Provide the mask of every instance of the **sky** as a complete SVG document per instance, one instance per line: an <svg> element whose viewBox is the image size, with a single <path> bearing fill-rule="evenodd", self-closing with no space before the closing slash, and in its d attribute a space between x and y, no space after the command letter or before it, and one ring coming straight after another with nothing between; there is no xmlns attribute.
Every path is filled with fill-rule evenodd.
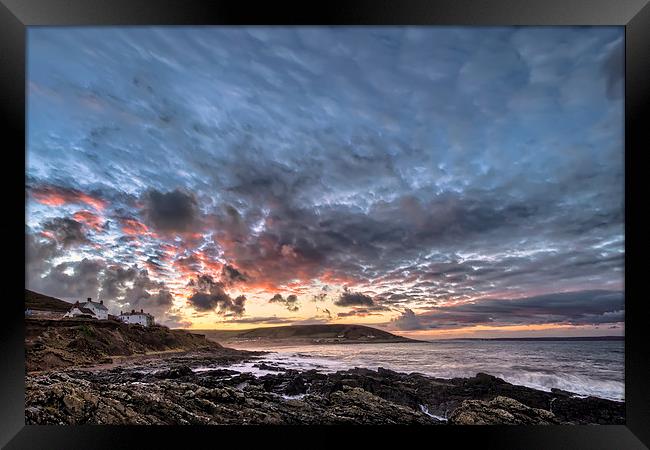
<svg viewBox="0 0 650 450"><path fill-rule="evenodd" d="M624 334L624 180L623 27L86 27L28 28L26 194L26 288L71 301L88 298L104 300L112 314L139 308L154 314L159 324L196 329L234 329L307 323L361 323L412 337L578 336Z"/></svg>

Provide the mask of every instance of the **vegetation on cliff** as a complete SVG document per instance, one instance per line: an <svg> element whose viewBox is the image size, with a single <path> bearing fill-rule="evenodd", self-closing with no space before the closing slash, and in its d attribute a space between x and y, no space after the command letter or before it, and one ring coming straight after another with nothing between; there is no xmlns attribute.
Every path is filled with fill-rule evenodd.
<svg viewBox="0 0 650 450"><path fill-rule="evenodd" d="M26 372L40 371L73 366L86 366L111 361L111 357L175 350L203 350L221 348L220 344L208 340L202 335L180 330L172 330L166 327L157 325L146 327L126 324L111 320L101 321L90 319L74 319L50 320L26 318L25 350L26 354Z"/></svg>

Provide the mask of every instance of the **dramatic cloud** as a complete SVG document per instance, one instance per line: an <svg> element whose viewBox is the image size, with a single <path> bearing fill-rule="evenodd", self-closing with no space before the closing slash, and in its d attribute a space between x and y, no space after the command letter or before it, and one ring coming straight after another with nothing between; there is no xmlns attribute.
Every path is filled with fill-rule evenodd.
<svg viewBox="0 0 650 450"><path fill-rule="evenodd" d="M231 284L240 282L244 282L248 281L248 277L246 275L230 265L227 264L222 267L221 277L222 281L228 284Z"/></svg>
<svg viewBox="0 0 650 450"><path fill-rule="evenodd" d="M398 330L417 330L425 328L423 324L415 313L410 309L406 308L402 314L398 317L392 320L392 325Z"/></svg>
<svg viewBox="0 0 650 450"><path fill-rule="evenodd" d="M591 325L620 322L624 321L624 292L596 290L558 293L509 300L505 299L486 299L458 305L432 308L428 311L418 314L407 308L399 317L393 319L392 324L397 330L408 330L447 328L456 328L473 325L492 325L497 326L531 324L544 324L555 323L575 325Z"/></svg>
<svg viewBox="0 0 650 450"><path fill-rule="evenodd" d="M92 207L98 210L103 210L106 206L106 201L91 193L87 193L73 188L44 184L31 187L28 186L33 199L40 203L51 206L60 206L68 204L84 204Z"/></svg>
<svg viewBox="0 0 650 450"><path fill-rule="evenodd" d="M335 305L340 306L373 306L374 304L373 300L370 296L360 293L352 292L346 289L334 303Z"/></svg>
<svg viewBox="0 0 650 450"><path fill-rule="evenodd" d="M69 300L82 300L88 297L97 298L99 290L100 283L98 275L103 268L103 262L96 260L85 259L75 262L65 262L52 266L47 274L37 279L33 279L29 287L38 292L46 292L50 295Z"/></svg>
<svg viewBox="0 0 650 450"><path fill-rule="evenodd" d="M154 190L148 191L144 197L144 214L147 219L148 223L156 229L163 231L188 231L195 225L198 219L198 207L197 202L193 195L181 191L177 189L170 192L165 193Z"/></svg>
<svg viewBox="0 0 650 450"><path fill-rule="evenodd" d="M108 266L104 271L101 287L101 297L110 300L117 299L123 296L129 282L133 282L138 274L137 270L132 267L126 268L116 265Z"/></svg>
<svg viewBox="0 0 650 450"><path fill-rule="evenodd" d="M59 249L56 242L54 240L42 238L32 233L26 233L25 240L26 262L28 266L28 279L33 279L40 276L49 268L53 258L59 255Z"/></svg>
<svg viewBox="0 0 650 450"><path fill-rule="evenodd" d="M246 297L242 295L233 299L225 290L225 285L220 282L214 281L212 277L208 275L201 275L189 282L188 286L194 289L193 295L188 298L188 303L198 311L207 311L216 310L220 314L231 314L234 316L240 316L244 313L245 307Z"/></svg>
<svg viewBox="0 0 650 450"><path fill-rule="evenodd" d="M269 301L269 303L280 303L284 305L288 310L294 312L299 310L298 299L297 295L292 294L288 295L285 299L281 294L275 294Z"/></svg>
<svg viewBox="0 0 650 450"><path fill-rule="evenodd" d="M169 309L173 303L173 296L163 282L156 282L150 279L147 270L141 270L133 281L132 287L125 292L124 299L129 306L136 309L138 308L145 309L149 311L153 310L157 312L163 312Z"/></svg>
<svg viewBox="0 0 650 450"><path fill-rule="evenodd" d="M54 239L61 245L65 247L73 246L89 242L84 231L82 224L70 218L55 218L44 223L43 228L47 236L50 236Z"/></svg>
<svg viewBox="0 0 650 450"><path fill-rule="evenodd" d="M87 28L30 28L28 66L26 266L27 287L70 298L84 291L105 297L111 306L152 305L171 322L209 326L218 321L273 317L313 320L388 321L395 310L404 312L392 325L409 330L467 325L559 321L572 325L622 317L623 308L591 311L587 305L600 303L596 296L583 299L584 315L557 310L544 315L511 299L538 297L553 304L552 292L622 291L624 287L623 30L615 27L525 27L521 28L411 27ZM300 307L286 292L306 300ZM490 312L466 305L488 305ZM90 260L99 265L93 278Z"/></svg>
<svg viewBox="0 0 650 450"><path fill-rule="evenodd" d="M97 232L102 231L104 224L102 218L98 215L90 211L86 210L81 210L74 213L73 219L83 224L87 227Z"/></svg>

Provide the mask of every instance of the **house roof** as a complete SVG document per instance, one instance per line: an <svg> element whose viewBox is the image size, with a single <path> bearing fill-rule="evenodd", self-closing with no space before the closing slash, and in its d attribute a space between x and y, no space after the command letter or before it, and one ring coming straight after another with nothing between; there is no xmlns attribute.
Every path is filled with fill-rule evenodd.
<svg viewBox="0 0 650 450"><path fill-rule="evenodd" d="M107 310L107 307L102 304L98 302L94 302L90 301L91 302L84 302L80 304L81 306L90 304L95 307L102 310Z"/></svg>
<svg viewBox="0 0 650 450"><path fill-rule="evenodd" d="M74 306L70 309L70 313L71 312L76 309L80 311L81 313L88 314L95 316L95 313L91 310L87 308L80 306Z"/></svg>
<svg viewBox="0 0 650 450"><path fill-rule="evenodd" d="M125 313L119 315L121 316L128 316L137 315L148 316L153 317L153 315L149 313L143 312L129 312Z"/></svg>

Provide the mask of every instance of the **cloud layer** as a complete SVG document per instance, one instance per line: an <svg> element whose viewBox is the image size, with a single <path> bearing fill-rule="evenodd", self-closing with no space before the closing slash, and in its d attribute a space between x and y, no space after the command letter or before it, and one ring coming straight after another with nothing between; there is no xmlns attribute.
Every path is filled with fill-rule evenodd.
<svg viewBox="0 0 650 450"><path fill-rule="evenodd" d="M375 320L406 329L485 323L538 322L541 318L580 325L589 319L554 307L542 314L512 298L538 299L555 306L555 293L573 292L586 312L600 297L582 297L582 292L623 291L623 36L619 27L438 28L434 27L155 28L38 28L28 30L27 287L66 298L99 296L115 307L145 306L173 323L203 324L254 320ZM616 323L623 320L617 310L587 312ZM499 305L514 309L508 316Z"/></svg>
<svg viewBox="0 0 650 450"><path fill-rule="evenodd" d="M624 297L623 292L597 290L599 291L578 291L519 298L510 300L502 299L489 299L478 302L435 308L420 314L415 314L411 309L407 309L398 317L392 321L395 328L401 330L413 330L443 328L456 328L475 325L490 325L494 326L544 324L594 325L605 323L624 322Z"/></svg>

